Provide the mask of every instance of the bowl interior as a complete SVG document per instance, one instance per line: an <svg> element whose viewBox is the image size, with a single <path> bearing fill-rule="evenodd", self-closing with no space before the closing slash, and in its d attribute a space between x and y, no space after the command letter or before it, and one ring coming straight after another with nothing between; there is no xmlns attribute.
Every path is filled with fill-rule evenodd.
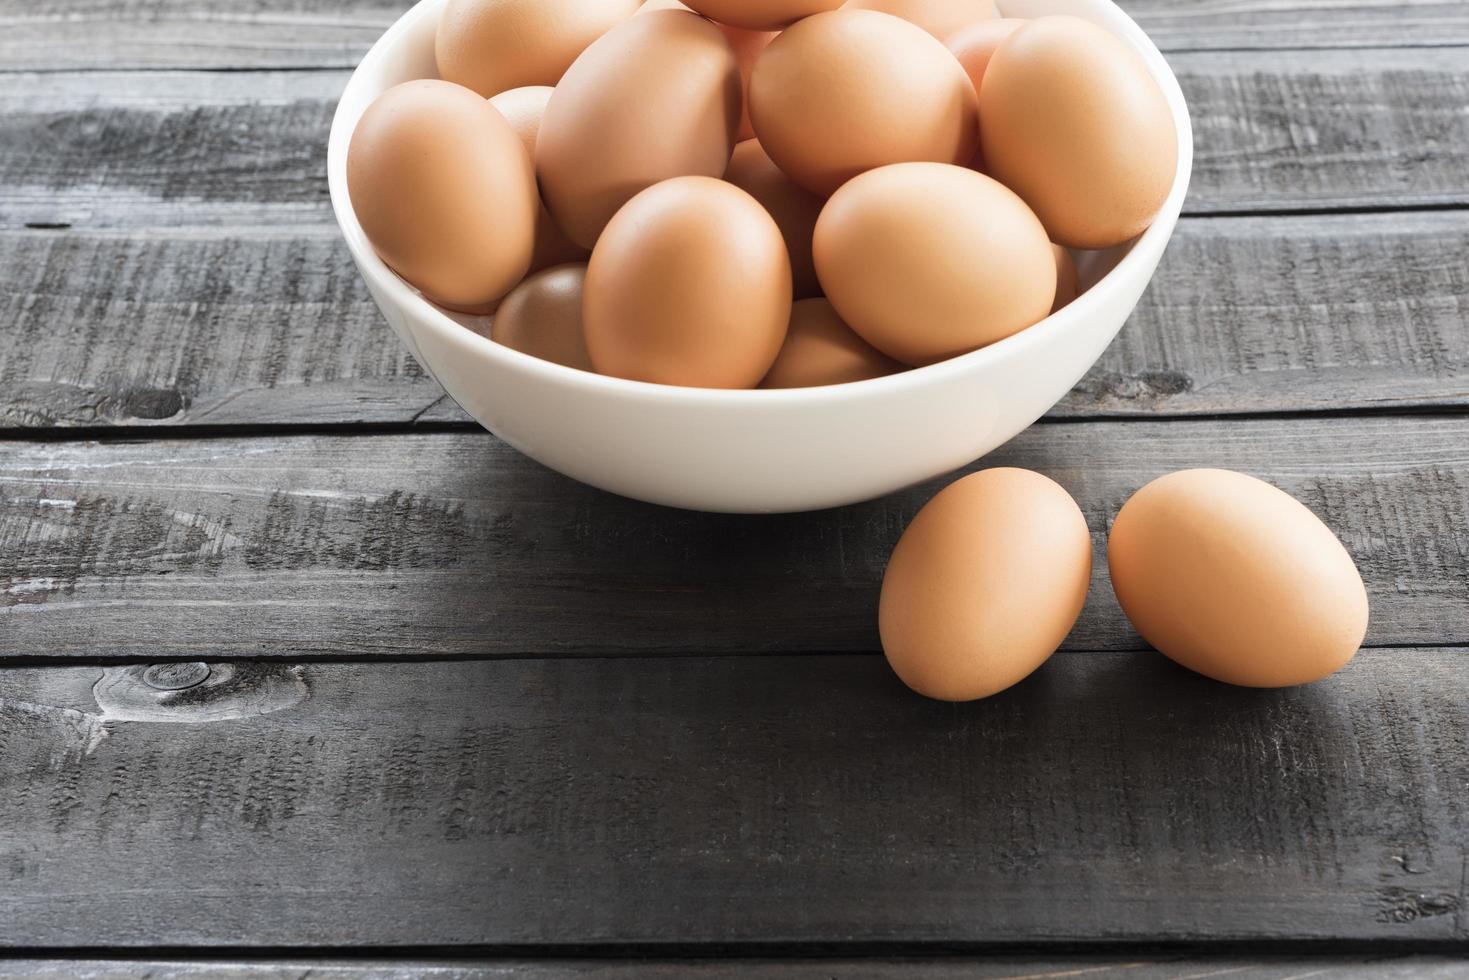
<svg viewBox="0 0 1469 980"><path fill-rule="evenodd" d="M488 318L451 313L429 302L380 260L365 237L346 192L346 152L351 133L365 109L382 91L403 81L437 76L432 40L443 0L420 0L379 39L350 78L333 119L328 148L328 176L333 208L351 252L380 302L387 302L410 312L415 329L464 333L468 326L476 355L491 359L507 368L538 376L547 383L597 388L610 395L674 401L721 402L732 406L758 399L834 400L849 397L852 389L875 389L920 385L939 376L972 369L1034 343L1056 330L1085 329L1093 314L1107 307L1107 293L1114 285L1125 291L1129 267L1135 263L1142 275L1151 275L1151 264L1170 235L1186 192L1192 164L1192 135L1186 106L1176 79L1160 53L1141 30L1110 0L997 0L1005 16L1028 17L1062 13L1087 19L1128 41L1140 53L1168 100L1178 134L1179 158L1174 185L1153 226L1133 241L1105 251L1075 252L1080 280L1086 291L1070 305L1042 322L992 345L946 361L883 378L821 388L744 391L684 388L605 377L538 360L490 341L485 336ZM403 336L417 355L418 347L411 336ZM1153 258L1136 256L1137 251L1152 253Z"/></svg>

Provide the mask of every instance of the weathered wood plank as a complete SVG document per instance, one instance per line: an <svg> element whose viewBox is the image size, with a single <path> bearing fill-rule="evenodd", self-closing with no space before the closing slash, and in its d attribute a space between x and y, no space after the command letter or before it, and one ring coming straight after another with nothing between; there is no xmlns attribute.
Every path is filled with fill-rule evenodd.
<svg viewBox="0 0 1469 980"><path fill-rule="evenodd" d="M571 959L499 960L447 959L415 960L338 960L301 957L280 960L72 959L0 960L0 973L15 980L133 980L140 975L155 980L451 980L590 978L595 980L845 980L1043 980L1084 975L1088 980L1172 980L1227 975L1233 980L1301 980L1304 976L1326 980L1461 980L1468 965L1463 958L1437 955L1369 954L1226 956L1159 955L1147 951L1128 956L1124 951L1107 956L939 956L931 958L791 959Z"/></svg>
<svg viewBox="0 0 1469 980"><path fill-rule="evenodd" d="M1469 263L1445 259L1469 253L1469 215L1436 213L1183 220L1152 283L1128 325L1079 386L1052 414L1077 419L1095 413L1131 415L1193 414L1464 405L1469 399Z"/></svg>
<svg viewBox="0 0 1469 980"><path fill-rule="evenodd" d="M247 4L221 4L207 0L64 0L39 4L26 0L0 0L0 65L13 70L172 68L309 68L353 66L393 20L411 5L410 0L254 0Z"/></svg>
<svg viewBox="0 0 1469 980"><path fill-rule="evenodd" d="M816 514L759 518L698 514L643 505L592 490L535 465L486 434L467 432L395 436L314 436L92 444L0 443L0 656L263 657L775 652L876 650L875 601L886 557L903 526L943 480L870 503ZM1094 532L1098 555L1092 598L1068 644L1073 649L1138 649L1107 583L1102 544L1108 522L1130 493L1157 474L1188 466L1223 466L1257 474L1296 494L1335 528L1361 568L1374 604L1368 644L1469 642L1469 416L1310 420L1119 422L1037 425L983 462L1034 468L1054 476L1076 496Z"/></svg>
<svg viewBox="0 0 1469 980"><path fill-rule="evenodd" d="M143 667L0 670L0 869L0 943L60 945L876 942L1297 939L1464 941L1469 823L1469 649L1367 651L1338 676L1302 689L1254 692L1211 683L1148 653L1061 655L1021 686L989 701L953 706L911 696L873 655L394 664L216 664L200 686L165 694L147 686Z"/></svg>
<svg viewBox="0 0 1469 980"><path fill-rule="evenodd" d="M30 222L92 228L215 225L233 229L302 223L332 223L325 173L326 144L331 118L347 72L264 72L21 73L7 76L0 92L0 227L11 228Z"/></svg>
<svg viewBox="0 0 1469 980"><path fill-rule="evenodd" d="M1171 58L1190 107L1197 150L1187 210L1197 213L1301 207L1322 208L1455 204L1469 203L1469 171L1464 151L1469 144L1469 49L1439 49L1302 52L1285 57L1271 52L1178 54Z"/></svg>
<svg viewBox="0 0 1469 980"><path fill-rule="evenodd" d="M0 232L0 320L9 325L0 340L0 426L409 422L444 395L387 326L368 295L335 226L314 224L270 229L103 232ZM470 420L447 399L434 420Z"/></svg>
<svg viewBox="0 0 1469 980"><path fill-rule="evenodd" d="M1118 0L1120 6L1136 19L1162 51L1219 49L1293 49L1330 47L1433 46L1469 43L1469 12L1461 2L1433 0L1400 0L1387 2L1287 0Z"/></svg>
<svg viewBox="0 0 1469 980"><path fill-rule="evenodd" d="M179 68L342 68L352 66L407 4L407 0L262 0L226 8L206 0L68 0L40 5L28 0L0 1L0 66L12 70ZM1469 13L1455 0L1359 0L1323 5L1303 0L1122 0L1122 4L1164 50L1253 49L1469 44Z"/></svg>
<svg viewBox="0 0 1469 980"><path fill-rule="evenodd" d="M381 320L333 227L314 225L279 229L103 232L0 232L0 320L10 325L0 342L0 426L14 428L86 425L469 422L422 371ZM1469 267L1444 258L1469 253L1469 223L1457 212L1185 220L1133 320L1083 383L1052 412L1053 417L1084 418L1100 415L1179 415L1469 405Z"/></svg>
<svg viewBox="0 0 1469 980"><path fill-rule="evenodd" d="M0 92L0 227L65 223L88 228L215 224L231 227L329 220L323 174L327 128L346 73L331 72L169 72L12 74ZM1469 204L1469 113L1469 48L1347 51L1180 53L1173 58L1192 108L1198 148L1188 209L1192 212Z"/></svg>

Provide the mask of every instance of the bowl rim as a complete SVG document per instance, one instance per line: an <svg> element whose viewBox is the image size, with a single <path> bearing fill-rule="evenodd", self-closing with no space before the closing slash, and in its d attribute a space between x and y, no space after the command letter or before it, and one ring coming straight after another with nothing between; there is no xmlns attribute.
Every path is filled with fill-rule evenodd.
<svg viewBox="0 0 1469 980"><path fill-rule="evenodd" d="M821 386L778 389L724 389L671 385L607 376L547 361L500 344L454 320L449 313L432 303L388 267L372 248L356 217L346 187L346 150L360 113L348 119L349 96L366 84L364 69L375 68L422 19L434 15L445 0L418 0L377 39L350 74L333 116L329 134L327 168L329 194L337 223L362 274L395 305L411 312L422 327L471 346L478 353L505 368L550 384L569 385L615 397L660 401L683 406L762 405L769 407L785 403L838 402L938 384L1013 356L1023 356L1027 348L1044 344L1055 334L1087 328L1109 303L1109 294L1126 290L1138 277L1151 278L1148 253L1162 251L1180 215L1192 173L1193 145L1191 121L1178 79L1153 41L1113 0L1083 0L1088 5L1109 9L1110 33L1120 34L1141 57L1168 102L1177 137L1177 165L1172 188L1148 229L1118 248L1128 249L1111 269L1071 303L1032 325L994 343L945 360L872 379ZM997 0L1002 12L1007 0Z"/></svg>

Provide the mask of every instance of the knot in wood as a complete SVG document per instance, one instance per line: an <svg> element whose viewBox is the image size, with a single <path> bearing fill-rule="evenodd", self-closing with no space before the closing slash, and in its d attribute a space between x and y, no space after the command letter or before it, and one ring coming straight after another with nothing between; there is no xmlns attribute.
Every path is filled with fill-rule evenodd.
<svg viewBox="0 0 1469 980"><path fill-rule="evenodd" d="M199 662L186 662L184 663L163 663L152 665L144 671L142 679L148 686L160 691L171 691L184 690L198 685L203 682L210 676L211 670L207 663Z"/></svg>

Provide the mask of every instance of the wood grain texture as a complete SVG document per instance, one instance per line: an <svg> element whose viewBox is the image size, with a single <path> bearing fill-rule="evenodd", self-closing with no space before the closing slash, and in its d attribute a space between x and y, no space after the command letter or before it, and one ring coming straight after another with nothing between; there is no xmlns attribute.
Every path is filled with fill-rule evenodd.
<svg viewBox="0 0 1469 980"><path fill-rule="evenodd" d="M274 229L149 232L0 232L0 319L11 325L0 339L0 427L115 425L470 422L393 336L371 302L334 227L315 225ZM1462 406L1469 403L1469 267L1444 257L1469 253L1469 223L1457 212L1261 218L1185 219L1131 322L1082 383L1050 413L1065 418Z"/></svg>
<svg viewBox="0 0 1469 980"><path fill-rule="evenodd" d="M410 0L251 0L247 3L222 4L208 0L59 0L40 5L26 0L0 0L0 64L10 69L267 68L353 67L375 40L411 4Z"/></svg>
<svg viewBox="0 0 1469 980"><path fill-rule="evenodd" d="M68 223L75 227L251 226L330 221L324 176L327 131L346 72L150 72L14 73L0 90L0 227ZM1469 47L1343 51L1179 53L1172 59L1190 106L1198 146L1187 212L1469 204L1469 173L1462 150L1469 142Z"/></svg>
<svg viewBox="0 0 1469 980"><path fill-rule="evenodd" d="M0 228L15 228L27 223L62 224L88 228L150 228L213 225L233 229L333 223L324 169L330 120L347 77L347 72L188 72L19 73L7 76L0 92Z"/></svg>
<svg viewBox="0 0 1469 980"><path fill-rule="evenodd" d="M0 672L0 870L0 943L58 945L672 943L1018 942L1060 940L1332 939L1464 942L1469 825L1469 649L1366 651L1334 678L1305 688L1257 692L1211 683L1149 653L1061 654L1019 687L987 701L955 706L913 697L874 655L378 664L215 664L200 686L172 692L148 687L142 667L12 668Z"/></svg>
<svg viewBox="0 0 1469 980"><path fill-rule="evenodd" d="M355 65L367 48L408 5L408 0L263 0L225 7L207 0L54 0L43 5L25 0L0 0L0 66L13 70L180 68L343 68ZM1469 43L1469 13L1455 0L1347 0L1326 5L1298 0L1120 0L1122 5L1164 50L1302 48Z"/></svg>
<svg viewBox="0 0 1469 980"><path fill-rule="evenodd" d="M0 426L409 422L442 399L446 407L433 414L436 421L470 421L422 371L373 304L335 226L314 225L282 228L116 233L0 232L0 317L11 326L0 338Z"/></svg>
<svg viewBox="0 0 1469 980"><path fill-rule="evenodd" d="M1447 256L1469 254L1469 216L1453 212L1186 220L1181 223L1150 286L1129 323L1082 382L1051 414L1076 419L1097 413L1136 416L1362 409L1417 406L1461 406L1469 402L1469 263L1446 261Z"/></svg>
<svg viewBox="0 0 1469 980"><path fill-rule="evenodd" d="M1137 21L1159 48L1165 52L1214 49L1280 49L1463 45L1469 42L1469 9L1454 0L1390 0L1386 2L1286 0L1118 0L1119 5Z"/></svg>
<svg viewBox="0 0 1469 980"><path fill-rule="evenodd" d="M1174 55L1171 60L1189 104L1197 150L1186 210L1193 213L1291 208L1348 208L1469 203L1469 168L1464 165L1463 147L1469 146L1469 50L1462 48L1303 52L1283 56L1273 52L1225 52Z"/></svg>
<svg viewBox="0 0 1469 980"><path fill-rule="evenodd" d="M1232 980L1364 980L1462 980L1469 963L1453 956L1423 955L1199 956L1142 953L1133 955L1048 957L1030 956L938 956L933 958L787 959L579 959L493 960L455 959L411 960L338 960L301 957L279 960L62 959L0 960L0 974L18 980L155 980L428 980L646 980L900 980L1056 980L1081 976L1089 980L1173 980L1227 975Z"/></svg>
<svg viewBox="0 0 1469 980"><path fill-rule="evenodd" d="M876 650L875 601L886 558L903 527L944 479L864 505L810 514L758 518L701 514L642 505L587 488L536 465L484 433L372 436L316 436L92 444L0 443L0 607L0 656L261 657L783 652ZM1093 529L1097 555L1091 599L1068 645L1075 649L1138 649L1107 583L1102 545L1107 524L1133 490L1159 474L1192 465L1220 466L1255 473L1299 497L1337 531L1360 566L1374 605L1368 644L1469 643L1469 417L1388 417L1379 419L1123 422L1037 425L983 461L1048 472L1075 495Z"/></svg>

